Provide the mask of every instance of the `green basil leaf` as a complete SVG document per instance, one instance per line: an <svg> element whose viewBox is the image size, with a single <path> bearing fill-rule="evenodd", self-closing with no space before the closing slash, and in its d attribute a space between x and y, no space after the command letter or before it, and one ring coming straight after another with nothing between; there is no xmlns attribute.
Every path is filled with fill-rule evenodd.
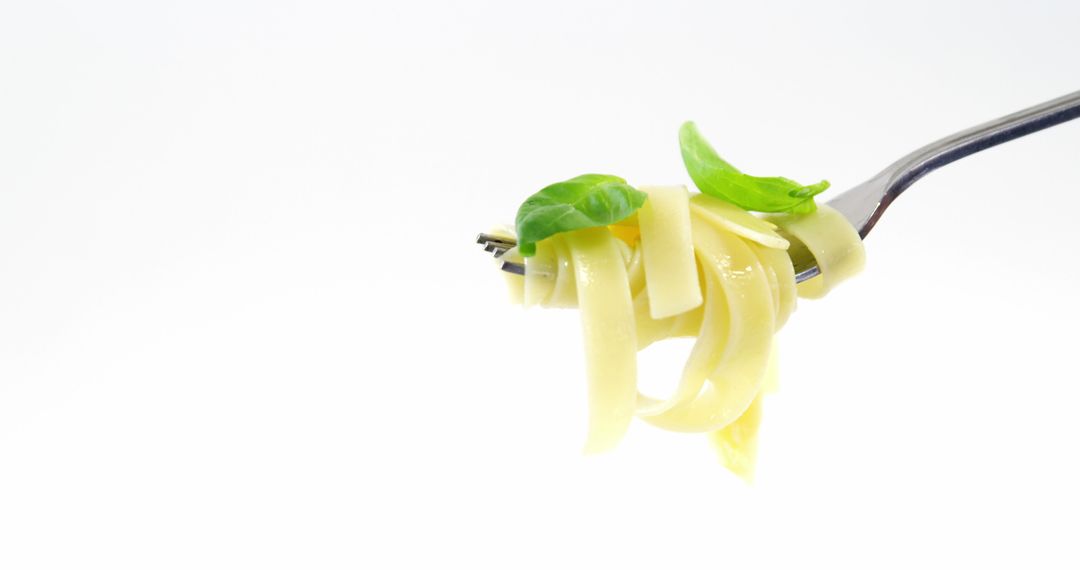
<svg viewBox="0 0 1080 570"><path fill-rule="evenodd" d="M694 123L688 121L680 127L679 136L682 156L690 177L701 192L727 201L749 211L807 213L817 210L813 198L829 187L829 182L823 181L807 186L783 177L757 177L745 174L721 158L699 131Z"/></svg>
<svg viewBox="0 0 1080 570"><path fill-rule="evenodd" d="M529 197L518 210L515 223L518 236L518 250L522 256L535 255L535 243L558 233L586 228L605 226L625 219L644 204L647 194L633 188L623 179L612 175L586 174L568 180L550 185Z"/></svg>

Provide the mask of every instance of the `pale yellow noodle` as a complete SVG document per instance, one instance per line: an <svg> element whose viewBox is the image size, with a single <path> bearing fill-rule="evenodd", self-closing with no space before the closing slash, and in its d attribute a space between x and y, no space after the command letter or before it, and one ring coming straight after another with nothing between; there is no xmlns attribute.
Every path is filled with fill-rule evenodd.
<svg viewBox="0 0 1080 570"><path fill-rule="evenodd" d="M748 245L760 264L766 276L773 303L774 316L778 314L780 310L780 291L779 280L775 268L770 264L765 261L760 248L753 246L758 245L751 242L747 242ZM775 331L780 328L779 324L774 324ZM777 319L774 317L774 323Z"/></svg>
<svg viewBox="0 0 1080 570"><path fill-rule="evenodd" d="M524 259L525 268L523 304L527 307L546 303L554 291L558 269L558 262L553 240L544 240L537 244L535 255Z"/></svg>
<svg viewBox="0 0 1080 570"><path fill-rule="evenodd" d="M799 295L808 298L821 298L838 283L858 273L865 265L865 252L857 232L837 210L825 205L820 205L815 213L805 215L773 216L769 218L788 233L804 243L813 255L821 272L819 276L799 284Z"/></svg>
<svg viewBox="0 0 1080 570"><path fill-rule="evenodd" d="M568 234L566 239L572 257L582 318L587 370L590 414L589 429L585 450L590 453L608 450L617 444L628 427L634 411L636 396L636 353L637 347L633 308L624 261L611 233L604 228L590 228Z"/></svg>
<svg viewBox="0 0 1080 570"><path fill-rule="evenodd" d="M642 250L644 261L646 285L650 302L650 315L657 319L673 316L702 305L702 295L699 287L690 220L689 196L685 186L647 186L640 189L648 194L648 198L638 213Z"/></svg>
<svg viewBox="0 0 1080 570"><path fill-rule="evenodd" d="M756 243L747 243L764 267L769 268L776 280L776 288L777 306L775 330L780 330L796 307L798 294L795 281L794 270L786 251L762 246Z"/></svg>
<svg viewBox="0 0 1080 570"><path fill-rule="evenodd" d="M627 267L628 278L632 295L636 296L645 286L645 276L642 252L639 241L633 249L633 254Z"/></svg>
<svg viewBox="0 0 1080 570"><path fill-rule="evenodd" d="M569 250L566 245L567 234L559 234L550 238L555 255L557 271L553 288L546 306L571 308L577 306L578 295L573 262Z"/></svg>
<svg viewBox="0 0 1080 570"><path fill-rule="evenodd" d="M757 217L728 202L703 194L696 194L690 200L693 213L711 222L720 228L767 247L786 249L789 245L786 239L775 232L776 226L768 221Z"/></svg>
<svg viewBox="0 0 1080 570"><path fill-rule="evenodd" d="M761 420L763 395L759 394L745 412L735 421L721 429L711 432L709 438L717 452L722 463L730 470L749 482L753 477L757 451L758 431Z"/></svg>

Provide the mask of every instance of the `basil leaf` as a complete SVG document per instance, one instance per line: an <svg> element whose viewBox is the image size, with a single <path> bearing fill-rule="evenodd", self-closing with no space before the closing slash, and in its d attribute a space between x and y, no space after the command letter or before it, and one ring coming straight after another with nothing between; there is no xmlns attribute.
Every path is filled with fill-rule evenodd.
<svg viewBox="0 0 1080 570"><path fill-rule="evenodd" d="M688 121L680 127L679 136L682 156L690 177L701 192L730 202L746 210L765 212L809 213L817 209L813 197L829 187L827 180L806 186L784 177L757 177L745 174L721 158L700 133L694 123Z"/></svg>
<svg viewBox="0 0 1080 570"><path fill-rule="evenodd" d="M518 250L522 256L535 255L535 243L555 234L585 228L605 226L625 219L644 204L647 194L633 188L623 179L612 175L586 174L565 181L549 185L526 199L517 212L515 225L518 236Z"/></svg>

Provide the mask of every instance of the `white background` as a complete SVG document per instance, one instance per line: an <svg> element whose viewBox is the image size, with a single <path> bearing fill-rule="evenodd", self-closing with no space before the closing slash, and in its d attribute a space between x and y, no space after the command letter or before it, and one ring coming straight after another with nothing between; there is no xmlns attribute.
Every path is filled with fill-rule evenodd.
<svg viewBox="0 0 1080 570"><path fill-rule="evenodd" d="M748 172L834 182L834 196L917 146L962 128L1080 88L1080 9L1074 1L1016 2L531 2L4 2L0 10L0 568L778 568L957 567L996 562L1016 567L1074 567L1080 563L1076 447L1080 427L1076 321L1080 319L1075 254L1080 187L1080 120L988 151L926 177L897 202L867 241L868 270L823 301L803 303L782 335L782 392L766 401L757 484L747 486L719 466L704 439L635 424L621 448L603 457L582 457L585 394L577 313L524 311L507 304L500 276L471 240L493 224L511 221L521 199L545 184L585 172L612 172L637 183L686 183L675 136L681 120L695 119L724 156ZM662 348L642 356L648 374L676 373L684 354Z"/></svg>

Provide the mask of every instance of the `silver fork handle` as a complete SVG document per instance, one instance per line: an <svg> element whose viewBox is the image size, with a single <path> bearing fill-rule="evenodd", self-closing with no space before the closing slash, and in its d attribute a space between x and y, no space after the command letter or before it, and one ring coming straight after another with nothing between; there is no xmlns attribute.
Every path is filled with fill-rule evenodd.
<svg viewBox="0 0 1080 570"><path fill-rule="evenodd" d="M892 164L871 179L834 198L828 204L841 212L859 231L861 237L865 238L892 201L917 180L936 169L972 154L1046 128L1080 117L1080 91L1072 93L962 131L917 149Z"/></svg>

